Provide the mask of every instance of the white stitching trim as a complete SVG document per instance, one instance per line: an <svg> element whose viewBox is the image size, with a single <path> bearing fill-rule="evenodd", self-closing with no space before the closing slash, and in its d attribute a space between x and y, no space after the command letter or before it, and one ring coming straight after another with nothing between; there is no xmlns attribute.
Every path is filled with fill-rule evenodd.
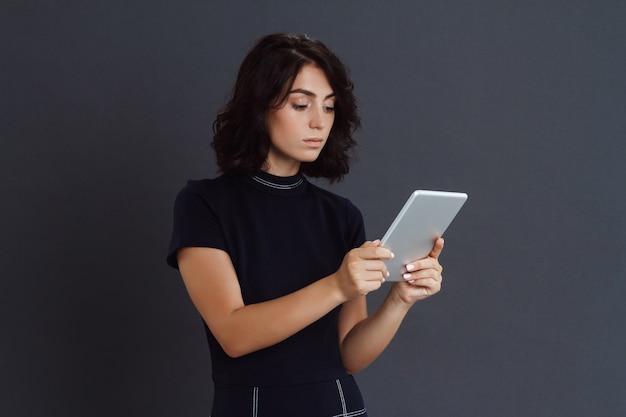
<svg viewBox="0 0 626 417"><path fill-rule="evenodd" d="M366 413L366 409L364 408L359 410L351 412L350 412L343 414L332 416L335 417L354 417L363 415Z"/></svg>
<svg viewBox="0 0 626 417"><path fill-rule="evenodd" d="M261 184L275 189L284 190L290 190L296 188L303 183L304 180L302 178L300 179L296 182L292 184L285 184L287 185L273 183L269 181L263 179L257 176L252 176L252 179Z"/></svg>
<svg viewBox="0 0 626 417"><path fill-rule="evenodd" d="M340 380L338 379L335 380L339 393L342 405L342 416L345 416L347 413L347 409L345 399Z"/></svg>
<svg viewBox="0 0 626 417"><path fill-rule="evenodd" d="M342 405L342 414L336 415L332 417L354 417L362 415L366 413L366 409L365 408L351 412L348 412L342 387L340 380L336 379L336 383L340 397Z"/></svg>
<svg viewBox="0 0 626 417"><path fill-rule="evenodd" d="M253 390L253 404L252 417L258 417L258 403L259 389L258 387L254 387Z"/></svg>

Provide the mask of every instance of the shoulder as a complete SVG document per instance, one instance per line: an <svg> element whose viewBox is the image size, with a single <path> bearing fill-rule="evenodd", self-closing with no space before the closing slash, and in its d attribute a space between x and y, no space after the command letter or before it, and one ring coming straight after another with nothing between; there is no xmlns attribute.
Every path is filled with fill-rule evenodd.
<svg viewBox="0 0 626 417"><path fill-rule="evenodd" d="M221 176L213 179L188 180L186 184L178 193L174 202L174 212L183 217L190 217L192 214L212 212L215 216L218 212L224 211L223 206L232 200L233 193L240 193L241 182L237 178L225 176Z"/></svg>
<svg viewBox="0 0 626 417"><path fill-rule="evenodd" d="M349 199L345 197L330 191L314 184L308 183L312 193L322 202L331 206L341 209L346 210L348 215L356 215L361 216L361 213L358 207Z"/></svg>
<svg viewBox="0 0 626 417"><path fill-rule="evenodd" d="M318 196L319 204L323 209L325 213L325 217L342 235L346 251L359 246L365 241L365 226L362 214L358 207L349 199L317 186L313 184L309 184L314 192Z"/></svg>
<svg viewBox="0 0 626 417"><path fill-rule="evenodd" d="M186 184L179 192L177 196L177 201L182 200L212 200L229 193L233 192L239 180L235 177L231 177L223 175L212 179L188 180Z"/></svg>

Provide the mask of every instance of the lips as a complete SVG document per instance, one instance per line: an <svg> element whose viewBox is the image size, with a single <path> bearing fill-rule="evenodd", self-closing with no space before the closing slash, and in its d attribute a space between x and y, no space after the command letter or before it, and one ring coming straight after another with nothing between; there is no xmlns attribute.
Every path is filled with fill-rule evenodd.
<svg viewBox="0 0 626 417"><path fill-rule="evenodd" d="M323 139L319 138L309 138L302 141L310 147L321 147L323 144L324 143Z"/></svg>

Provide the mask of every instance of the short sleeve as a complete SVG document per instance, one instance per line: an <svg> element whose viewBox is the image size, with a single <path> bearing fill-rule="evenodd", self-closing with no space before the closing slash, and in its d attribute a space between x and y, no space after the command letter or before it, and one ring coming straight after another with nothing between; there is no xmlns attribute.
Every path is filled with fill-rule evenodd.
<svg viewBox="0 0 626 417"><path fill-rule="evenodd" d="M225 241L218 217L211 203L210 191L198 181L189 181L187 185L178 193L174 205L173 226L167 259L167 263L172 267L178 269L178 265L176 255L178 250L184 247L211 247L225 250Z"/></svg>
<svg viewBox="0 0 626 417"><path fill-rule="evenodd" d="M366 238L365 227L363 218L362 214L358 208L350 201L346 199L347 203L347 214L348 236L348 242L350 249L354 248L359 247L365 242Z"/></svg>

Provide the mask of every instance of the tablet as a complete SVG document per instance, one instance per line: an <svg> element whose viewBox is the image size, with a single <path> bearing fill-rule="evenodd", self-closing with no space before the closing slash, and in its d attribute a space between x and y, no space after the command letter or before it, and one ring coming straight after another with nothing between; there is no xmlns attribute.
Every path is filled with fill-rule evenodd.
<svg viewBox="0 0 626 417"><path fill-rule="evenodd" d="M393 259L385 260L390 275L386 280L391 281L403 281L402 275L406 272L405 266L408 262L424 258L429 254L437 238L441 237L467 199L467 194L455 192L420 190L413 192L381 240L381 245L391 250L395 255Z"/></svg>

